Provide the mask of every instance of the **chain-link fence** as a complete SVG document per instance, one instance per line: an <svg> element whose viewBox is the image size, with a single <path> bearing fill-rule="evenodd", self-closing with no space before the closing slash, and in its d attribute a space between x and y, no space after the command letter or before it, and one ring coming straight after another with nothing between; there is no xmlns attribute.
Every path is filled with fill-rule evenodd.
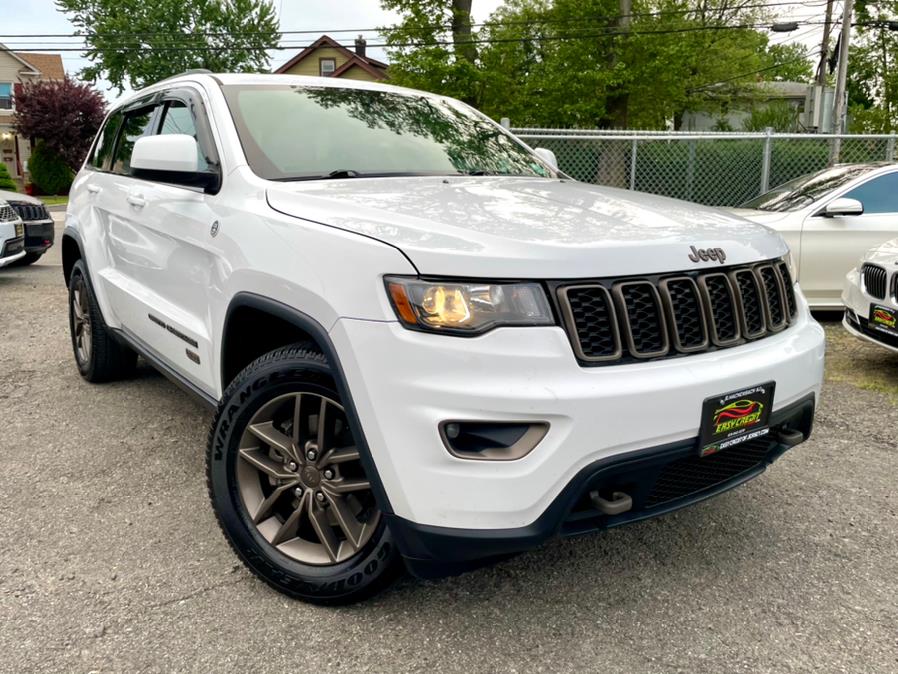
<svg viewBox="0 0 898 674"><path fill-rule="evenodd" d="M829 160L835 136L819 134L655 132L604 131L521 128L511 130L532 147L544 147L555 152L561 170L580 181L614 186L663 195L709 205L735 206L790 179L825 168ZM842 135L840 161L850 163L894 160L896 135Z"/></svg>

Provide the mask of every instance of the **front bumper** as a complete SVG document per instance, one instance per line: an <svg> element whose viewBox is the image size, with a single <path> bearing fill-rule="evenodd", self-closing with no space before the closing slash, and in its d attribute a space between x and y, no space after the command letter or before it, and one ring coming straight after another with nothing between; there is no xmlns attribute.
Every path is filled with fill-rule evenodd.
<svg viewBox="0 0 898 674"><path fill-rule="evenodd" d="M55 237L55 227L52 219L43 221L25 221L25 248L26 252L34 252L41 253L47 250L53 245Z"/></svg>
<svg viewBox="0 0 898 674"><path fill-rule="evenodd" d="M848 332L857 337L873 343L888 350L898 353L898 335L884 331L873 326L870 321L871 308L874 304L891 308L898 312L898 304L889 292L883 300L871 298L863 289L858 272L856 268L847 275L842 297L845 310L843 321L843 326Z"/></svg>
<svg viewBox="0 0 898 674"><path fill-rule="evenodd" d="M9 265L25 256L26 252L24 248L24 241L22 237L8 239L4 242L0 239L0 268Z"/></svg>
<svg viewBox="0 0 898 674"><path fill-rule="evenodd" d="M388 504L383 504L388 513L418 525L483 531L485 536L534 524L582 470L601 461L648 448L693 442L698 433L701 407L705 398L770 381L776 381L775 412L819 392L823 375L824 335L799 294L799 317L786 331L739 347L678 358L593 368L578 366L565 332L559 327L503 328L471 339L412 332L393 322L339 319L330 333ZM550 430L534 450L522 458L503 462L466 460L448 453L437 430L441 421L451 420L548 422Z"/></svg>
<svg viewBox="0 0 898 674"><path fill-rule="evenodd" d="M815 394L810 395L776 412L770 418L771 433L766 437L752 440L704 458L696 455L697 438L599 460L583 469L574 477L537 520L525 527L499 530L469 530L421 525L388 514L389 525L410 571L419 577L435 578L462 572L538 546L556 536L571 537L668 513L709 498L754 478L794 444L782 436L798 430L805 440L811 434L815 405ZM625 489L633 498L633 507L624 514L604 515L592 503L590 493L606 493Z"/></svg>

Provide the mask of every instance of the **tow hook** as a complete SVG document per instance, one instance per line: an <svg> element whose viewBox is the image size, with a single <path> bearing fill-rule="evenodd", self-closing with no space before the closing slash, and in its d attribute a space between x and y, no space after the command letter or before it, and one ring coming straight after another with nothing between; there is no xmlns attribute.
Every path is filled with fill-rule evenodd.
<svg viewBox="0 0 898 674"><path fill-rule="evenodd" d="M595 507L604 514L609 515L619 515L632 509L632 499L628 494L616 491L612 493L612 499L609 500L602 497L597 490L593 490L589 494L591 500Z"/></svg>
<svg viewBox="0 0 898 674"><path fill-rule="evenodd" d="M782 428L777 432L777 438L780 443L790 448L799 444L805 440L805 436L801 431Z"/></svg>

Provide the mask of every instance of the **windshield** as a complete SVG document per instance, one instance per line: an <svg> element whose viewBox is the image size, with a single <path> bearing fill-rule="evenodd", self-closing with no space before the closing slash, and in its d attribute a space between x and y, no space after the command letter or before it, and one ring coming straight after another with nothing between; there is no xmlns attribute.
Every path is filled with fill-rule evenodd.
<svg viewBox="0 0 898 674"><path fill-rule="evenodd" d="M531 153L490 122L460 103L435 99L426 96L347 88L276 85L223 86L244 151L251 168L258 176L273 180L298 180L395 175L445 175L449 174L555 176L554 172Z"/></svg>
<svg viewBox="0 0 898 674"><path fill-rule="evenodd" d="M855 166L838 166L796 178L742 204L740 208L782 212L795 211L808 206L828 193L877 167L868 165L857 165Z"/></svg>

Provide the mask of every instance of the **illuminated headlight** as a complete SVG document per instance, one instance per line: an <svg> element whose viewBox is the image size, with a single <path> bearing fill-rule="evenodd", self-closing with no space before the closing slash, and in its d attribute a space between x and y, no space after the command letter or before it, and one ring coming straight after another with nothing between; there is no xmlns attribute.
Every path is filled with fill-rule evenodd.
<svg viewBox="0 0 898 674"><path fill-rule="evenodd" d="M387 277L385 281L389 297L400 321L408 328L459 334L472 334L481 333L499 326L520 326L551 325L555 323L544 291L538 283L490 283L482 282L426 281L414 278L398 277Z"/></svg>

